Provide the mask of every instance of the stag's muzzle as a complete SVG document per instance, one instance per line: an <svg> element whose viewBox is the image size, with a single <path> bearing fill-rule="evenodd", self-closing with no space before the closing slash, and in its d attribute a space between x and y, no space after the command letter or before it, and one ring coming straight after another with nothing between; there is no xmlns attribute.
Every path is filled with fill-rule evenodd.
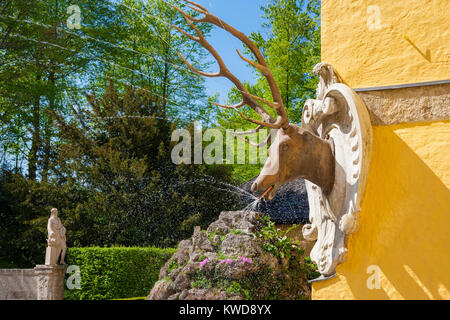
<svg viewBox="0 0 450 320"><path fill-rule="evenodd" d="M278 186L273 185L269 185L265 190L259 197L259 199L263 198L263 196L265 200L268 201L272 200L275 195L277 187ZM258 182L256 181L252 184L251 189L253 193L256 193L260 191L260 189L258 186Z"/></svg>

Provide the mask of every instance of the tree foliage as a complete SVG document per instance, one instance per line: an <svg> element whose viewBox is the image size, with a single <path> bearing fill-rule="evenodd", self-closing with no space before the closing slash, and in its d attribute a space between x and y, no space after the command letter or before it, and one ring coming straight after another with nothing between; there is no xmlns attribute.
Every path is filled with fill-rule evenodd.
<svg viewBox="0 0 450 320"><path fill-rule="evenodd" d="M269 36L265 39L260 32L252 34L252 38L262 50L268 59L268 63L279 85L285 106L292 122L301 122L301 109L305 101L314 95L318 79L312 77L312 69L320 60L320 0L271 0L262 8L266 22L264 26L268 31ZM262 86L264 92L268 92L267 84L260 73L257 85Z"/></svg>
<svg viewBox="0 0 450 320"><path fill-rule="evenodd" d="M178 57L176 51L181 52L201 68L207 67L206 54L199 45L174 31L170 24L183 26L187 24L164 0L151 1L146 4L138 0L103 1L85 0L77 2L81 12L81 29L72 29L67 22L71 18L68 9L72 4L69 0L36 1L32 0L11 0L0 3L0 129L0 164L13 166L16 171L25 173L32 180L40 178L45 181L49 178L52 154L58 143L58 133L54 128L53 111L69 112L74 99L79 99L87 89L93 88L100 95L111 79L122 89L128 86L139 87L161 98L161 103L173 120L179 121L185 125L196 119L208 102L204 90L204 79L191 73ZM208 35L211 26L199 26L204 34Z"/></svg>
<svg viewBox="0 0 450 320"><path fill-rule="evenodd" d="M171 134L176 125L166 118L160 99L143 90L128 88L120 94L111 82L103 96L98 98L93 94L86 95L90 108L73 107L69 118L54 112L61 141L55 153L54 164L54 179L51 184L25 179L21 175L5 172L0 184L0 190L5 204L0 210L0 214L7 222L0 241L0 248L7 248L6 256L11 257L21 251L25 256L17 261L25 265L38 260L45 244L46 220L52 207L60 207L61 217L67 229L69 246L110 245L151 245L163 247L174 246L179 240L188 236L196 225L206 226L214 220L220 211L236 207L238 200L224 188L224 183L232 183L231 169L223 165L174 165L170 157L172 147Z"/></svg>

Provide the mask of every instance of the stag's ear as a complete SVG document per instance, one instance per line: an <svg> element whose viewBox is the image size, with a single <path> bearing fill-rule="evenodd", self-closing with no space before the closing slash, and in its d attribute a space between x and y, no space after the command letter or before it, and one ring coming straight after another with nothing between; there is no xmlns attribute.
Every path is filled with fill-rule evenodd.
<svg viewBox="0 0 450 320"><path fill-rule="evenodd" d="M305 131L305 137L307 141L311 141L313 138L313 134L308 131Z"/></svg>
<svg viewBox="0 0 450 320"><path fill-rule="evenodd" d="M302 128L301 129L299 132L302 137L307 141L309 141L313 140L313 134L309 131Z"/></svg>

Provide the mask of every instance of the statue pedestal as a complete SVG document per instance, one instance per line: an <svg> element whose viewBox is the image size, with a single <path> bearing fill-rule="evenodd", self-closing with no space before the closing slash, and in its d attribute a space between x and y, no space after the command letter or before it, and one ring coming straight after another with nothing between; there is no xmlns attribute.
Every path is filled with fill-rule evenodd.
<svg viewBox="0 0 450 320"><path fill-rule="evenodd" d="M58 260L61 250L60 248L52 247L48 246L46 249L45 261L45 265L56 265L58 262Z"/></svg>
<svg viewBox="0 0 450 320"><path fill-rule="evenodd" d="M64 296L64 278L66 271L66 265L58 265L37 265L34 269L36 277L37 285L37 300L63 300Z"/></svg>

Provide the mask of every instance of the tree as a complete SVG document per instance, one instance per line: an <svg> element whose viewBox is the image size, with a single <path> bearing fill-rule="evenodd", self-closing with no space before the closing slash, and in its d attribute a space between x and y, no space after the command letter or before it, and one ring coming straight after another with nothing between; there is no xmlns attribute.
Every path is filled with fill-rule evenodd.
<svg viewBox="0 0 450 320"><path fill-rule="evenodd" d="M68 246L112 245L168 247L189 236L196 225L206 228L222 211L242 208L242 204L231 189L232 178L230 167L223 165L175 165L171 160L171 151L174 145L171 139L171 131L179 125L168 120L160 98L141 89L126 88L124 93L119 92L111 81L104 94L100 98L93 93L87 95L89 107L79 103L71 107L70 117L54 111L61 143L55 148L54 175L52 181L42 182L26 179L21 175L5 170L0 175L0 218L3 222L0 227L0 255L22 267L31 266L41 260L46 236L46 222L51 208L56 207L60 210L60 216L67 229ZM193 137L193 124L188 127Z"/></svg>
<svg viewBox="0 0 450 320"><path fill-rule="evenodd" d="M207 67L206 55L197 44L192 44L187 38L175 33L170 24L186 25L185 21L170 8L166 1L158 0L145 5L138 0L103 1L85 0L79 3L81 14L81 29L71 29L67 23L69 16L67 9L73 4L68 0L33 1L29 0L9 0L0 4L0 29L2 33L0 40L0 135L0 159L5 163L15 161L15 170L25 172L31 180L41 179L46 182L53 174L52 161L55 146L59 143L51 111L57 111L70 116L68 110L74 99L84 102L80 97L89 88L95 88L96 94L101 95L111 78L120 91L128 85L139 87L161 98L162 106L166 109L167 115L185 125L199 117L203 106L208 104L204 89L204 79L191 73L179 60L176 51L180 51L202 68ZM202 26L202 31L207 35L211 26Z"/></svg>
<svg viewBox="0 0 450 320"><path fill-rule="evenodd" d="M56 115L63 143L59 146L57 163L59 184L83 186L89 193L88 199L69 218L71 222L68 229L83 233L76 237L81 245L96 244L148 245L169 246L191 233L195 225L206 226L214 220L220 211L235 205L238 201L231 193L215 191L217 181L222 184L232 182L230 169L220 165L175 165L171 159L171 150L175 144L171 142L171 132L176 128L176 124L168 120L165 114L165 106L161 98L141 89L126 88L125 94L118 92L112 80L101 99L92 94L88 95L90 109L81 109L73 108L71 120L67 121L61 115ZM88 226L81 226L79 221L83 215L90 221ZM83 206L83 214L79 210ZM211 196L215 199L212 203Z"/></svg>
<svg viewBox="0 0 450 320"><path fill-rule="evenodd" d="M53 127L52 111L61 110L67 106L64 93L72 91L76 86L76 74L87 70L91 60L82 54L85 48L84 42L77 35L66 30L64 17L70 1L48 1L44 2L28 1L23 5L22 1L14 1L5 2L0 19L0 29L6 31L1 43L0 52L0 90L1 101L0 110L2 129L7 133L7 139L2 141L2 146L5 153L12 152L18 160L19 155L25 160L28 166L28 178L35 181L39 174L39 167L42 180L47 181L53 140L55 134Z"/></svg>
<svg viewBox="0 0 450 320"><path fill-rule="evenodd" d="M268 4L262 7L266 21L263 26L268 29L269 35L267 40L259 33L252 34L252 38L262 49L268 61L270 67L279 85L283 98L284 104L289 113L292 122L301 122L301 111L305 101L313 96L317 81L312 75L312 69L320 60L320 0L270 0ZM265 92L268 92L264 79L259 74L258 85L263 87Z"/></svg>
<svg viewBox="0 0 450 320"><path fill-rule="evenodd" d="M320 0L269 0L267 4L261 7L265 21L263 26L267 31L267 37L263 36L261 32L252 33L250 37L262 52L275 78L280 89L285 107L292 122L300 122L302 108L305 100L314 96L318 80L312 74L312 69L320 60ZM250 92L271 101L270 91L265 78L259 71L251 69L256 71L257 79L255 85L246 84ZM220 116L226 118L222 121L223 125L238 121L239 125L246 122L239 121L235 114L221 112ZM231 103L236 103L240 96L238 92L233 88L228 97ZM250 52L246 47L246 54ZM245 112L252 112L248 108ZM249 55L250 59L256 59Z"/></svg>
<svg viewBox="0 0 450 320"><path fill-rule="evenodd" d="M103 75L108 74L115 82L118 88L128 85L144 88L159 97L171 118L180 120L184 125L196 119L202 107L207 104L207 98L204 92L204 79L192 73L181 61L176 52L181 52L201 68L207 68L209 64L205 59L207 55L198 43L193 43L186 37L177 33L170 25L187 26L187 22L170 7L166 1L158 0L146 3L142 1L132 0L122 0L117 2L115 13L117 22L113 29L108 28L100 32L98 29L86 31L96 37L100 36L102 43L96 43L96 51L101 58L99 65L102 70L98 75L95 87L102 88L109 80ZM208 35L211 28L209 25L199 26L204 34ZM176 0L177 5L185 6L184 2Z"/></svg>

